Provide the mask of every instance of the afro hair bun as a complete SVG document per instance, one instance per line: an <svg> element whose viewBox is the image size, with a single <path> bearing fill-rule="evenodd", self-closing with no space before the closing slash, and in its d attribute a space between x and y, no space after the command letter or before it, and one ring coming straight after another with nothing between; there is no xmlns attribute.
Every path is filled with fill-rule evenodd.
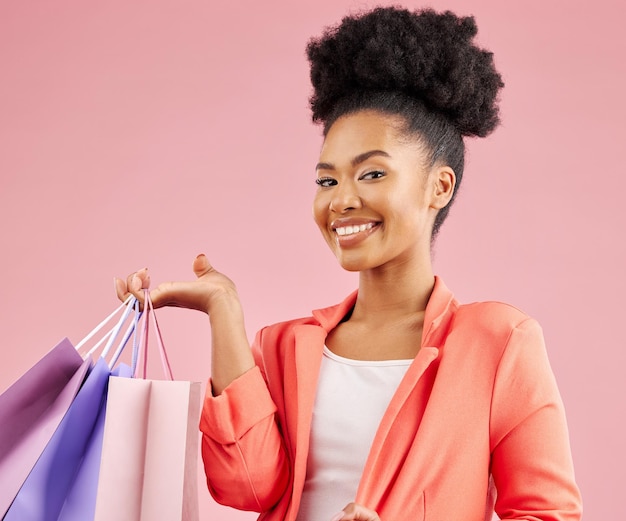
<svg viewBox="0 0 626 521"><path fill-rule="evenodd" d="M505 85L494 66L492 53L477 47L472 41L478 30L473 17L459 17L448 11L440 14L428 9L413 12L395 7L381 7L360 15L345 17L338 26L327 28L321 37L312 39L307 45L307 55L311 66L310 74L314 92L310 100L313 121L324 123L332 114L333 109L339 100L356 93L377 92L398 92L420 101L428 110L441 114L464 136L487 136L499 123L497 101L498 90Z"/></svg>

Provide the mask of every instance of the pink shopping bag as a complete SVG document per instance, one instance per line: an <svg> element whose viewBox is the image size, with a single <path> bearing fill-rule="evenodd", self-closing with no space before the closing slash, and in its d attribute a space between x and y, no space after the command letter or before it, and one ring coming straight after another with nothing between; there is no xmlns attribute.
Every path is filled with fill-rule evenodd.
<svg viewBox="0 0 626 521"><path fill-rule="evenodd" d="M165 370L170 380L145 380L145 367L148 319L155 315L148 301L143 319L144 330L140 341L144 364L144 378L127 378L110 377L95 517L95 521L198 521L197 475L198 431L201 397L200 382L173 381L159 332L157 337Z"/></svg>

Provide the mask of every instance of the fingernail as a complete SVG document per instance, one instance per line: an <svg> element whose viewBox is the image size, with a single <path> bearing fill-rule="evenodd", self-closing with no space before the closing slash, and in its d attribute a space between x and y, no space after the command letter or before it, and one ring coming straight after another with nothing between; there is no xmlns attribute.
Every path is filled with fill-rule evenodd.
<svg viewBox="0 0 626 521"><path fill-rule="evenodd" d="M203 253L202 253L198 255L197 256L196 258L198 259L202 257L203 257L207 256Z"/></svg>
<svg viewBox="0 0 626 521"><path fill-rule="evenodd" d="M339 521L344 517L345 513L346 512L342 511L333 516L331 520L332 521Z"/></svg>

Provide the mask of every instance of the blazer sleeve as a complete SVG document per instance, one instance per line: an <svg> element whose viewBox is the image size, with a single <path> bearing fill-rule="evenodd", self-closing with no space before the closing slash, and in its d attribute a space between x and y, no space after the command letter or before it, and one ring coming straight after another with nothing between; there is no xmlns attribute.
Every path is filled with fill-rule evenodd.
<svg viewBox="0 0 626 521"><path fill-rule="evenodd" d="M528 318L512 330L498 366L493 389L490 429L492 456L492 474L497 491L495 510L501 519L513 520L570 521L581 520L582 504L580 493L575 481L564 408L548 359L541 329L537 322Z"/></svg>
<svg viewBox="0 0 626 521"><path fill-rule="evenodd" d="M290 471L284 440L275 419L276 406L271 397L263 374L257 365L229 384L219 396L213 396L209 384L201 415L200 426L202 433L202 454L208 487L213 497L217 502L240 509L261 512L271 509L280 499L287 489ZM258 364L260 353L260 333L252 347Z"/></svg>

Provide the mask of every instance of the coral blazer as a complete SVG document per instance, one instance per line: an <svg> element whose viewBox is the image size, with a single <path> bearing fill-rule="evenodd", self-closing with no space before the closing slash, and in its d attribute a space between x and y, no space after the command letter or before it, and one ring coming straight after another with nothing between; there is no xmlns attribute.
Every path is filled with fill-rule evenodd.
<svg viewBox="0 0 626 521"><path fill-rule="evenodd" d="M375 435L355 499L346 497L378 512L381 520L480 521L491 518L494 508L501 519L566 521L581 519L581 497L575 482L563 405L546 354L541 329L535 321L509 305L491 302L460 305L438 277L426 309L421 348L394 394ZM356 292L339 305L313 312L313 316L269 326L259 332L252 346L257 366L236 379L216 398L207 393L201 417L202 449L209 490L218 502L241 509L260 512L260 521L295 521L305 480L311 420L325 337L355 304Z"/></svg>

